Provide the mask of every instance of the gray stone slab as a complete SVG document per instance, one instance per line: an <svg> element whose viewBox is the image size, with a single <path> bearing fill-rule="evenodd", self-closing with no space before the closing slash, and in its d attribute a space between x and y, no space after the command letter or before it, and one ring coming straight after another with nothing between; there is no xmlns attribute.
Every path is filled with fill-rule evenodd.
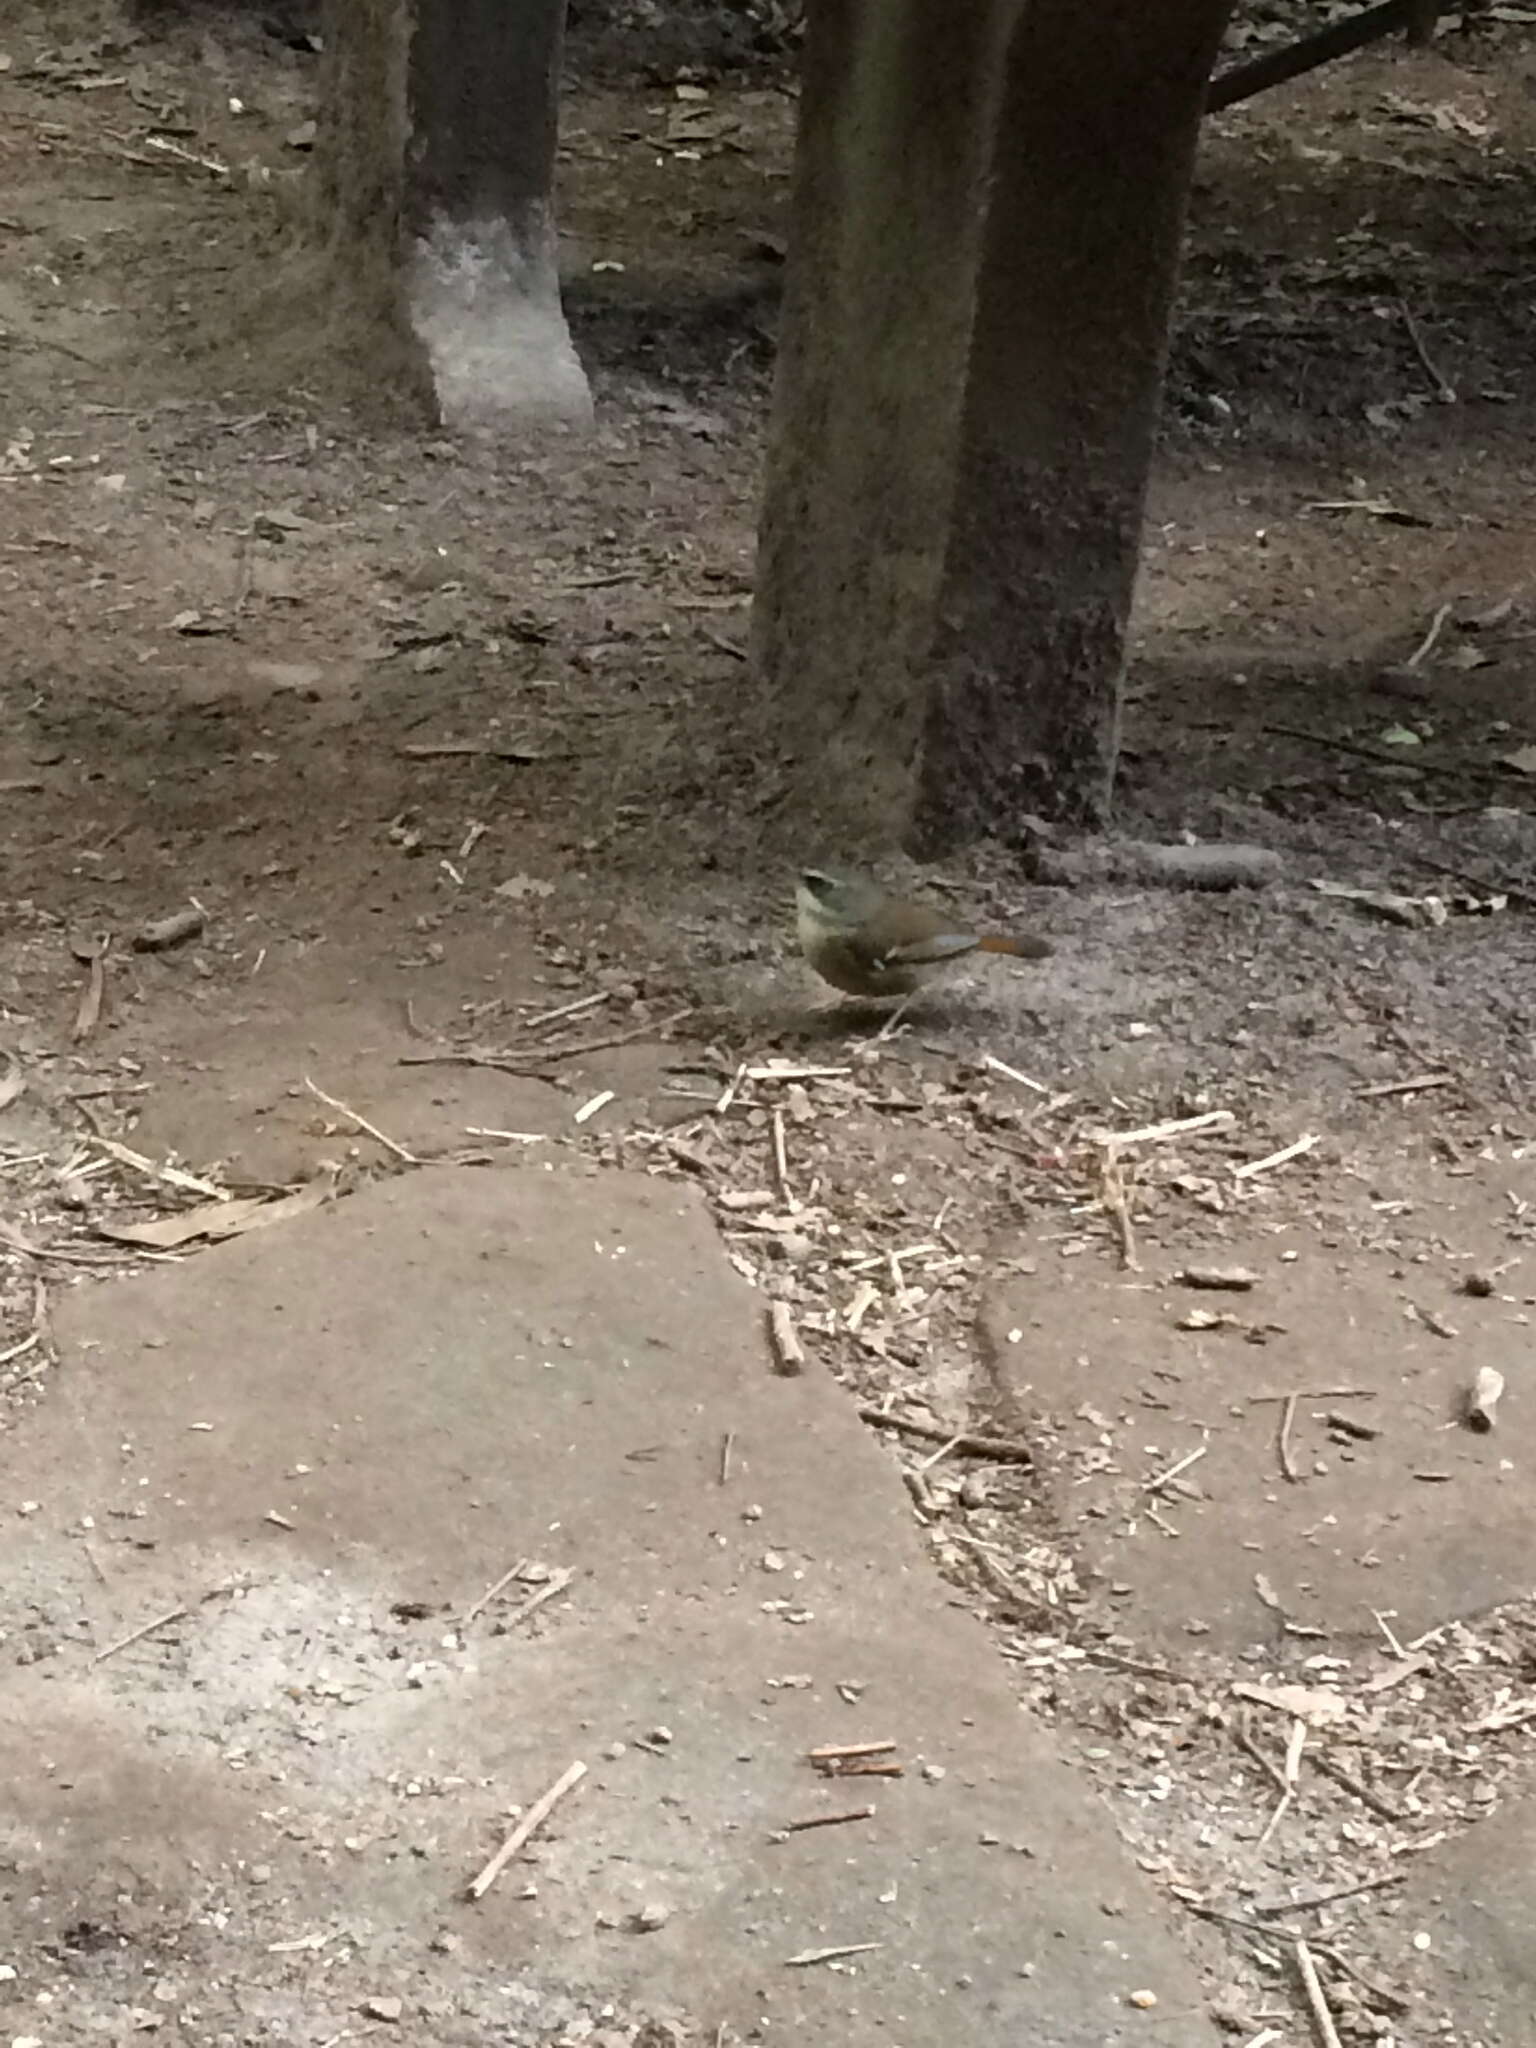
<svg viewBox="0 0 1536 2048"><path fill-rule="evenodd" d="M315 2042L345 2025L363 1989L403 1998L401 2040L478 2041L529 1987L586 1987L775 2040L899 2048L1038 2041L1073 2048L1209 2040L1196 1970L1089 1788L1013 1697L981 1627L931 1572L891 1466L829 1382L775 1379L765 1361L758 1302L729 1270L702 1206L675 1183L524 1167L427 1170L370 1189L319 1215L60 1302L54 1395L6 1445L4 1488L37 1504L12 1526L0 1621L28 1658L0 1698L0 1761L52 1755L22 1786L4 1825L17 1949L82 1921L110 1928L126 1950L199 1961L205 2029L237 1933L241 2012ZM590 1774L479 1906L461 1888L524 1805L578 1757ZM463 1608L521 1557L572 1570L568 1592L504 1634L505 1600L463 1630ZM905 1776L826 1784L805 1761L816 1743L893 1740ZM780 1837L787 1823L868 1804L874 1819ZM91 1652L180 1605L191 1610L98 1663ZM878 1942L840 1964L789 1967L805 1950Z"/></svg>

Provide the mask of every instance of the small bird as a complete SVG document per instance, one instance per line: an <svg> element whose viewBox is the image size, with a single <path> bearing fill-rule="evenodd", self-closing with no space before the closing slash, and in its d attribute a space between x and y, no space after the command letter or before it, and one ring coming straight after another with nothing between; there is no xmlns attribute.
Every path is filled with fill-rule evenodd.
<svg viewBox="0 0 1536 2048"><path fill-rule="evenodd" d="M802 954L820 977L844 993L863 998L908 997L948 963L976 951L1028 959L1045 958L1053 949L1044 940L975 932L931 906L895 897L867 879L811 866L800 873L796 891L797 925Z"/></svg>

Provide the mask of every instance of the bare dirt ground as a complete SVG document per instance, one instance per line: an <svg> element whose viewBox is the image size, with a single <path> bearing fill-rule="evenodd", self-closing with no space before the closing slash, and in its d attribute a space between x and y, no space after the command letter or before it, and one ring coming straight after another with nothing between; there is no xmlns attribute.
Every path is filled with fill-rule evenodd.
<svg viewBox="0 0 1536 2048"><path fill-rule="evenodd" d="M1217 1999L1241 2038L1303 2039L1278 1928L1318 1934L1347 2037L1493 2042L1393 1909L1396 1881L1519 1793L1533 1622L1520 1601L1533 1480L1524 1446L1536 889L1536 485L1532 318L1536 58L1515 21L1417 53L1385 48L1219 118L1203 159L1137 623L1121 822L1137 833L1255 840L1285 855L1288 879L1262 894L1039 887L999 850L946 879L968 905L1048 931L1058 950L1045 966L961 984L882 1048L810 1003L784 927L795 845L772 769L732 748L793 109L773 75L572 86L561 159L571 319L600 400L595 439L511 459L458 447L353 386L304 322L276 320L310 139L315 58L302 39L212 10L137 30L85 6L24 13L0 33L0 609L0 839L3 1212L23 1243L0 1249L0 1368L16 1412L49 1395L48 1295L92 1264L137 1254L101 1235L163 1214L168 1157L219 1193L400 1169L407 1154L499 1154L513 1131L702 1182L740 1267L790 1306L806 1346L864 1403L940 1433L898 1440L914 1466L964 1427L1029 1438L1040 1468L972 1471L952 1456L910 1482L940 1563L998 1619L1029 1698L1069 1727L1148 1866L1181 1907L1242 1922ZM1494 1362L1511 1388L1491 1436L1456 1427L1457 1395ZM1297 1727L1330 1766L1268 1833ZM1178 1267L1242 1261L1259 1276L1251 1296L1172 1289ZM195 900L208 922L189 945L138 954L133 932ZM1227 1699L1243 1675L1337 1694L1335 1707ZM1098 1135L1202 1115L1205 1128L1115 1147ZM443 1050L513 1042L503 1068L439 1063ZM388 1134L387 1148L305 1089L306 1076ZM1390 1880L1293 1923L1279 1907ZM83 953L110 932L98 1016ZM1299 1395L1282 1460L1272 1396ZM733 1076L777 1059L840 1072ZM541 1033L527 1018L591 1000ZM1236 1175L1302 1138L1289 1163Z"/></svg>

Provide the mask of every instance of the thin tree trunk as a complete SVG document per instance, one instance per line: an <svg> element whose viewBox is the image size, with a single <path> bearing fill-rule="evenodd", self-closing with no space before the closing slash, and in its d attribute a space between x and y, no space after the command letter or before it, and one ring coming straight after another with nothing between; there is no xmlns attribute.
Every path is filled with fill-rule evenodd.
<svg viewBox="0 0 1536 2048"><path fill-rule="evenodd" d="M820 0L811 8L803 77L792 239L760 543L754 655L773 719L772 752L787 758L798 808L834 842L894 837L910 814L923 711L916 673L926 652L944 557L979 248L980 200L1005 32L1018 0L935 5L933 0Z"/></svg>
<svg viewBox="0 0 1536 2048"><path fill-rule="evenodd" d="M1030 0L1009 50L967 385L964 439L934 659L914 845L932 851L984 835L1010 836L1026 812L1094 823L1107 811L1115 762L1125 642L1187 199L1206 88L1231 0L1098 0Z"/></svg>

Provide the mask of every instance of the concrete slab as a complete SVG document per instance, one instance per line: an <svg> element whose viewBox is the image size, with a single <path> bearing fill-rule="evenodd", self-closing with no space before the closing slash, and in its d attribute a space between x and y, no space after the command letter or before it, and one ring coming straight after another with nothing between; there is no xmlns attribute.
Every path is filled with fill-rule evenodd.
<svg viewBox="0 0 1536 2048"><path fill-rule="evenodd" d="M832 1384L768 1373L756 1301L728 1269L702 1206L674 1183L526 1168L426 1171L375 1187L317 1216L64 1301L56 1395L5 1445L4 1497L37 1504L12 1526L0 1621L26 1661L5 1685L0 1762L39 1759L5 1824L9 1938L27 1967L0 1995L0 2025L34 2026L37 1975L82 1926L108 1930L93 1989L76 1972L55 1986L57 2020L161 1979L200 2014L190 2038L326 2040L371 1998L401 1999L393 2038L438 2043L565 2039L528 2016L573 1990L771 2040L892 2048L1048 2041L1058 2048L1210 2041L1196 1970L1090 1792L1012 1696L980 1628L931 1574L891 1467ZM461 1888L524 1805L578 1757L591 1767L530 1851L476 1907ZM572 1570L569 1590L514 1627L502 1601L464 1628L463 1609L521 1557ZM827 1784L805 1762L815 1743L893 1740L905 1776ZM869 1804L874 1818L782 1836L786 1825ZM790 1966L804 1952L870 1942L879 1947L817 1966ZM92 1653L178 1608L188 1609L97 1663Z"/></svg>
<svg viewBox="0 0 1536 2048"><path fill-rule="evenodd" d="M1393 1915L1403 1931L1404 1972L1433 1985L1433 1995L1451 2009L1471 2048L1527 2048L1536 2038L1536 1803L1527 1798L1512 1801L1456 1838L1414 1857L1407 1883L1392 1901ZM1427 1933L1431 1947L1421 1954L1412 1948L1410 1936Z"/></svg>
<svg viewBox="0 0 1536 2048"><path fill-rule="evenodd" d="M1111 1255L1042 1234L1025 1248L1036 1273L1000 1286L985 1309L984 1326L1003 1394L1047 1444L1057 1506L1091 1572L1112 1590L1127 1632L1167 1648L1197 1631L1212 1649L1282 1648L1287 1620L1342 1638L1380 1638L1371 1610L1392 1610L1402 1639L1532 1591L1529 1527L1536 1508L1536 1466L1528 1430L1512 1426L1529 1384L1530 1327L1520 1276L1533 1178L1524 1168L1470 1179L1432 1171L1388 1198L1373 1184L1353 1186L1327 1213L1269 1225L1261 1214L1205 1230L1178 1229L1176 1253L1144 1243L1141 1272L1119 1272ZM1504 1373L1509 1389L1496 1431L1477 1436L1461 1424L1463 1393L1483 1365ZM1181 1266L1251 1268L1259 1283L1248 1293L1205 1293L1174 1282ZM1296 1478L1281 1473L1278 1394L1301 1389L1288 1446ZM1154 1499L1165 1527L1148 1515L1147 1481L1193 1452L1198 1459ZM1458 1291L1467 1271L1508 1273L1486 1300ZM1181 1328L1193 1314L1217 1318L1217 1327Z"/></svg>

